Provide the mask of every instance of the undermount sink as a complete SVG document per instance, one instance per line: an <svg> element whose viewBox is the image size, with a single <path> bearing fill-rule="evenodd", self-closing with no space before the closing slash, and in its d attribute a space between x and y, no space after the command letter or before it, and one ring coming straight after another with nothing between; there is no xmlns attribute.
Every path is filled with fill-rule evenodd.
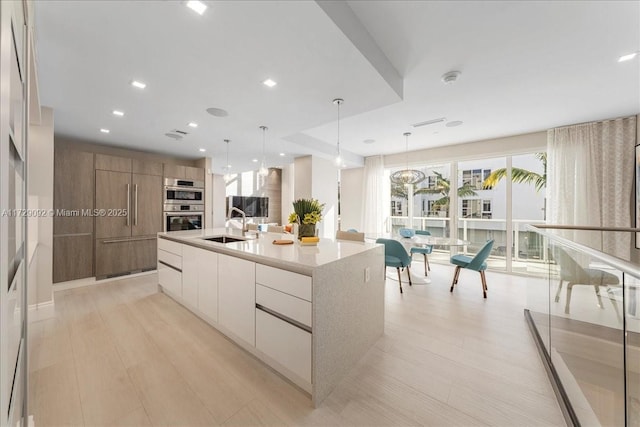
<svg viewBox="0 0 640 427"><path fill-rule="evenodd" d="M222 235L224 236L220 236L208 237L202 239L204 240L211 241L219 243L230 243L235 242L244 241L247 239L241 238L233 237Z"/></svg>

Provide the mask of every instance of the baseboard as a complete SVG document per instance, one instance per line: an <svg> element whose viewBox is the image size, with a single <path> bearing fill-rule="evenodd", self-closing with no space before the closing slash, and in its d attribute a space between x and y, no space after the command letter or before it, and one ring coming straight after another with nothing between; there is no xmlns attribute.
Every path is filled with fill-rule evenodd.
<svg viewBox="0 0 640 427"><path fill-rule="evenodd" d="M28 306L28 316L29 322L35 322L55 317L55 302L53 298L51 301L40 303L33 304Z"/></svg>
<svg viewBox="0 0 640 427"><path fill-rule="evenodd" d="M98 280L94 277L80 279L53 284L53 292L59 291L78 288L88 286L96 285L124 279L129 279L148 275L157 273L155 269L143 272L125 275L109 278Z"/></svg>

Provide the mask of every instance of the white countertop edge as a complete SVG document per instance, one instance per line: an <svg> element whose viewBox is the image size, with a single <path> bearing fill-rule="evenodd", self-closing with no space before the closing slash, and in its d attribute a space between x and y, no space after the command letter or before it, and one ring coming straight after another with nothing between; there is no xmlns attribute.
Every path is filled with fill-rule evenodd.
<svg viewBox="0 0 640 427"><path fill-rule="evenodd" d="M195 247L252 261L265 265L283 269L312 277L313 270L317 268L376 248L379 244L364 242L344 241L322 238L318 246L300 246L294 235L275 233L260 233L260 237L248 240L255 245L270 245L264 248L267 252L270 248L274 239L285 239L294 240L293 250L307 252L313 250L319 255L322 250L324 259L317 263L305 263L282 259L272 255L257 254L242 249L243 242L223 244L201 240L203 237L223 235L234 237L243 237L240 229L217 228L212 229L166 232L157 233L158 237ZM343 254L334 254L347 248L349 253ZM311 255L302 254L308 256L315 256Z"/></svg>

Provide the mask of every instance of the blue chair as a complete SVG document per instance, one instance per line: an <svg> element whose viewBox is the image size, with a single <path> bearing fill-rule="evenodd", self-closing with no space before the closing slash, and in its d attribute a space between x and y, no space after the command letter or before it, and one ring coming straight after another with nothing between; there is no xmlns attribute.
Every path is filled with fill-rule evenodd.
<svg viewBox="0 0 640 427"><path fill-rule="evenodd" d="M432 253L433 249L433 245L428 245L421 247L412 247L410 251L411 255L415 254L413 253L423 254L424 258L425 270L425 276L428 275L427 271L430 271L430 267L427 255ZM428 231L424 230L415 230L416 235L430 236L432 234Z"/></svg>
<svg viewBox="0 0 640 427"><path fill-rule="evenodd" d="M397 270L400 289L400 293L403 293L401 279L400 268L406 268L410 286L412 285L410 271L411 258L401 243L395 240L391 239L377 238L376 243L385 244L385 267L395 267Z"/></svg>
<svg viewBox="0 0 640 427"><path fill-rule="evenodd" d="M351 228L346 231L349 232L358 233L358 230L353 228Z"/></svg>
<svg viewBox="0 0 640 427"><path fill-rule="evenodd" d="M456 266L456 268L450 291L453 292L454 287L458 282L459 275L462 268L478 271L480 273L484 298L486 298L487 288L485 273L487 266L486 261L491 251L494 241L489 239L473 258L463 255L456 255L451 257L450 262Z"/></svg>

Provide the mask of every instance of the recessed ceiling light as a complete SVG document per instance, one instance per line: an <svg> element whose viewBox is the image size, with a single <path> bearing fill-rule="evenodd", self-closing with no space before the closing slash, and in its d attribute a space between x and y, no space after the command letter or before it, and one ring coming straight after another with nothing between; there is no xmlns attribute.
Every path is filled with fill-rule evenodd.
<svg viewBox="0 0 640 427"><path fill-rule="evenodd" d="M226 167L226 168L230 168L233 166L231 164L227 164Z"/></svg>
<svg viewBox="0 0 640 427"><path fill-rule="evenodd" d="M283 152L279 153L280 156L285 156L285 153L281 153Z"/></svg>
<svg viewBox="0 0 640 427"><path fill-rule="evenodd" d="M461 121L453 121L446 123L446 126L449 127L456 127L461 125L464 123Z"/></svg>
<svg viewBox="0 0 640 427"><path fill-rule="evenodd" d="M367 139L363 140L363 143L367 144L371 144L375 142L375 140L373 139Z"/></svg>
<svg viewBox="0 0 640 427"><path fill-rule="evenodd" d="M120 117L124 116L124 112L118 110L114 110L113 109L112 114Z"/></svg>
<svg viewBox="0 0 640 427"><path fill-rule="evenodd" d="M195 128L199 127L198 126L198 124L193 122L189 122L188 125L189 126Z"/></svg>
<svg viewBox="0 0 640 427"><path fill-rule="evenodd" d="M205 4L200 1L194 0L189 0L185 5L200 15L204 15L203 14L207 8Z"/></svg>
<svg viewBox="0 0 640 427"><path fill-rule="evenodd" d="M630 60L636 57L638 53L639 52L635 52L633 53L621 56L618 60L618 62L622 62Z"/></svg>
<svg viewBox="0 0 640 427"><path fill-rule="evenodd" d="M207 108L206 111L210 114L216 117L224 117L228 116L228 112L225 110L219 108L211 107L212 108Z"/></svg>
<svg viewBox="0 0 640 427"><path fill-rule="evenodd" d="M263 81L263 84L269 87L273 87L278 84L270 78Z"/></svg>
<svg viewBox="0 0 640 427"><path fill-rule="evenodd" d="M202 148L200 148L199 151L202 152L206 152L206 149Z"/></svg>
<svg viewBox="0 0 640 427"><path fill-rule="evenodd" d="M142 82L135 80L131 82L131 85L135 87L140 89L144 89L146 86L146 84Z"/></svg>
<svg viewBox="0 0 640 427"><path fill-rule="evenodd" d="M256 158L252 159L252 162L257 163L258 161L258 159L254 159Z"/></svg>
<svg viewBox="0 0 640 427"><path fill-rule="evenodd" d="M100 132L108 134L111 131L108 129L101 128L100 131Z"/></svg>

